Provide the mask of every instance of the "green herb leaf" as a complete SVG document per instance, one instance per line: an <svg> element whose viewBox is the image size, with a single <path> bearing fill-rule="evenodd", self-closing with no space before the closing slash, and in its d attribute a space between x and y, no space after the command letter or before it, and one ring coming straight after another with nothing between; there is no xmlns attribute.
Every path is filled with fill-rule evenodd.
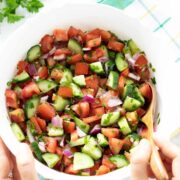
<svg viewBox="0 0 180 180"><path fill-rule="evenodd" d="M156 85L156 80L154 76L153 78L151 78L152 83L155 85Z"/></svg>
<svg viewBox="0 0 180 180"><path fill-rule="evenodd" d="M4 17L3 13L0 12L0 21L1 23L4 19Z"/></svg>
<svg viewBox="0 0 180 180"><path fill-rule="evenodd" d="M9 23L13 23L18 21L22 19L24 16L22 16L14 14L8 14L7 16L7 20Z"/></svg>

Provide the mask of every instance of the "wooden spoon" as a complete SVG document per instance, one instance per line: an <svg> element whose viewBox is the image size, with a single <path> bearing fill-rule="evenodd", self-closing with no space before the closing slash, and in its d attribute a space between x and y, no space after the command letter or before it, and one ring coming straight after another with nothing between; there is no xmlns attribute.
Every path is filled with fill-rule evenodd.
<svg viewBox="0 0 180 180"><path fill-rule="evenodd" d="M153 140L153 125L156 106L157 97L156 96L156 92L153 84L149 83L148 83L152 91L152 99L148 110L146 114L143 116L142 121L146 125L147 129L147 137L149 140L152 146L152 152L150 160L150 166L155 176L158 180L167 180L169 179L168 174L164 165L162 161L158 150L157 149Z"/></svg>

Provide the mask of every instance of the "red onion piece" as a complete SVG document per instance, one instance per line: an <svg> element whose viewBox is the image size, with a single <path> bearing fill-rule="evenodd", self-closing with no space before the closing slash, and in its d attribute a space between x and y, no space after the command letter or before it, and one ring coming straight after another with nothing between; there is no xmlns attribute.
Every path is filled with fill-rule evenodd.
<svg viewBox="0 0 180 180"><path fill-rule="evenodd" d="M60 118L57 114L56 116L52 118L51 123L52 121L53 126L63 128L63 122L62 118Z"/></svg>
<svg viewBox="0 0 180 180"><path fill-rule="evenodd" d="M45 143L43 142L39 142L38 145L39 149L43 152L46 152Z"/></svg>
<svg viewBox="0 0 180 180"><path fill-rule="evenodd" d="M66 59L66 55L64 54L60 54L62 55L57 55L53 57L54 60L61 61Z"/></svg>
<svg viewBox="0 0 180 180"><path fill-rule="evenodd" d="M85 47L81 49L84 51L90 51L92 49L88 47Z"/></svg>
<svg viewBox="0 0 180 180"><path fill-rule="evenodd" d="M65 149L63 152L63 154L69 158L72 158L73 157L73 153L69 150L71 149Z"/></svg>
<svg viewBox="0 0 180 180"><path fill-rule="evenodd" d="M94 103L95 100L93 96L91 95L85 95L82 100L83 101L90 103Z"/></svg>
<svg viewBox="0 0 180 180"><path fill-rule="evenodd" d="M140 76L137 75L132 73L130 73L129 72L128 77L134 80L139 81L140 80Z"/></svg>
<svg viewBox="0 0 180 180"><path fill-rule="evenodd" d="M53 47L50 51L42 56L43 59L47 59L49 56L53 55L56 50L56 47Z"/></svg>
<svg viewBox="0 0 180 180"><path fill-rule="evenodd" d="M92 129L90 132L91 135L95 135L101 132L101 128L99 124L96 124Z"/></svg>
<svg viewBox="0 0 180 180"><path fill-rule="evenodd" d="M49 96L44 96L40 98L40 102L43 103L41 102L46 102L48 100Z"/></svg>
<svg viewBox="0 0 180 180"><path fill-rule="evenodd" d="M129 53L127 54L125 54L125 56L128 62L131 66L134 66L135 62L135 61L131 56Z"/></svg>
<svg viewBox="0 0 180 180"><path fill-rule="evenodd" d="M98 60L101 62L105 62L109 60L110 59L104 56L102 58L101 56Z"/></svg>
<svg viewBox="0 0 180 180"><path fill-rule="evenodd" d="M28 64L28 72L30 76L34 76L37 75L37 71L35 65L33 64Z"/></svg>
<svg viewBox="0 0 180 180"><path fill-rule="evenodd" d="M79 127L76 127L77 133L79 137L83 137L87 135L87 134L82 131Z"/></svg>
<svg viewBox="0 0 180 180"><path fill-rule="evenodd" d="M108 102L108 106L111 107L115 107L122 104L122 102L118 97L115 97L111 98Z"/></svg>
<svg viewBox="0 0 180 180"><path fill-rule="evenodd" d="M66 146L65 145L65 136L63 136L61 140L59 145L62 147Z"/></svg>

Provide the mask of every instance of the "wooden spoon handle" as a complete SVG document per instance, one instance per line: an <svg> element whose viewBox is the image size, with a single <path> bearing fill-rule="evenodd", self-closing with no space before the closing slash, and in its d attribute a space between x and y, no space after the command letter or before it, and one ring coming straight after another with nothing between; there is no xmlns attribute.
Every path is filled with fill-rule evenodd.
<svg viewBox="0 0 180 180"><path fill-rule="evenodd" d="M153 142L152 147L152 152L150 160L150 166L155 176L158 180L167 180L169 179L168 174L164 165L161 159L159 152Z"/></svg>

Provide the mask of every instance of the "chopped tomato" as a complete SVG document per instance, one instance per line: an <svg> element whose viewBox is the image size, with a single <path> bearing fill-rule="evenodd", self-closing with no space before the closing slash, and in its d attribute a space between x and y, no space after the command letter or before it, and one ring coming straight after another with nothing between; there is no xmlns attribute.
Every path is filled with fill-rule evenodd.
<svg viewBox="0 0 180 180"><path fill-rule="evenodd" d="M55 80L57 81L61 81L60 80L63 76L63 72L61 70L54 68L51 72L51 73L50 77Z"/></svg>
<svg viewBox="0 0 180 180"><path fill-rule="evenodd" d="M100 165L100 161L95 161L94 166L90 168L90 175L95 175L97 170L98 169Z"/></svg>
<svg viewBox="0 0 180 180"><path fill-rule="evenodd" d="M80 117L83 118L87 117L88 116L90 111L90 107L88 102L79 102L80 112Z"/></svg>
<svg viewBox="0 0 180 180"><path fill-rule="evenodd" d="M63 164L66 166L68 166L72 164L73 160L72 158L68 158L68 157L64 155L63 158Z"/></svg>
<svg viewBox="0 0 180 180"><path fill-rule="evenodd" d="M110 171L109 167L105 166L106 165L101 165L98 170L97 169L96 175L102 175L110 172Z"/></svg>
<svg viewBox="0 0 180 180"><path fill-rule="evenodd" d="M123 149L128 150L131 148L132 144L132 142L131 142L129 137L125 137L123 140Z"/></svg>
<svg viewBox="0 0 180 180"><path fill-rule="evenodd" d="M150 79L150 72L148 67L144 67L142 68L135 68L137 73L141 78L142 80L147 81Z"/></svg>
<svg viewBox="0 0 180 180"><path fill-rule="evenodd" d="M146 111L144 109L140 108L139 107L136 111L139 117L143 117L141 116L145 115Z"/></svg>
<svg viewBox="0 0 180 180"><path fill-rule="evenodd" d="M90 48L96 47L100 45L101 43L101 37L97 37L99 38L92 39L88 41L87 40L86 46Z"/></svg>
<svg viewBox="0 0 180 180"><path fill-rule="evenodd" d="M96 93L99 87L99 79L97 75L92 75L90 76L89 76L85 78L86 84L86 88L90 88L94 89L96 95Z"/></svg>
<svg viewBox="0 0 180 180"><path fill-rule="evenodd" d="M36 117L37 122L42 131L45 132L47 128L46 127L46 121L40 118Z"/></svg>
<svg viewBox="0 0 180 180"><path fill-rule="evenodd" d="M101 129L102 135L103 133L106 137L111 138L115 138L119 136L120 132L118 128L103 128Z"/></svg>
<svg viewBox="0 0 180 180"><path fill-rule="evenodd" d="M62 148L58 147L56 149L56 153L58 154L61 159L63 155L63 151Z"/></svg>
<svg viewBox="0 0 180 180"><path fill-rule="evenodd" d="M109 156L105 155L103 155L102 161L102 165L104 165L108 167L109 167L110 170L112 170L116 169L116 165L112 163L109 159Z"/></svg>
<svg viewBox="0 0 180 180"><path fill-rule="evenodd" d="M77 64L76 62L75 69L75 74L78 75L87 75L89 72L89 65L86 63L82 62L78 62Z"/></svg>
<svg viewBox="0 0 180 180"><path fill-rule="evenodd" d="M48 103L43 103L39 105L37 109L37 114L42 118L47 120L51 120L55 115L56 113L54 108Z"/></svg>
<svg viewBox="0 0 180 180"><path fill-rule="evenodd" d="M59 48L61 49L57 49L54 54L54 56L63 55L61 54L70 55L73 53L67 48Z"/></svg>
<svg viewBox="0 0 180 180"><path fill-rule="evenodd" d="M100 29L97 28L89 32L85 35L86 42L96 38L100 37Z"/></svg>
<svg viewBox="0 0 180 180"><path fill-rule="evenodd" d="M38 75L40 79L46 79L48 76L48 68L45 66L43 66L39 68L38 71Z"/></svg>
<svg viewBox="0 0 180 180"><path fill-rule="evenodd" d="M40 134L42 133L42 131L39 125L36 117L31 117L30 121L34 124L35 128L37 133Z"/></svg>
<svg viewBox="0 0 180 180"><path fill-rule="evenodd" d="M76 141L78 138L78 134L76 130L74 130L71 134L71 139L70 137L71 141Z"/></svg>
<svg viewBox="0 0 180 180"><path fill-rule="evenodd" d="M103 30L101 30L100 33L102 40L106 42L110 40L111 36L111 33L107 31Z"/></svg>
<svg viewBox="0 0 180 180"><path fill-rule="evenodd" d="M79 32L79 29L74 28L76 27L70 26L70 28L68 30L68 37L70 38L78 36Z"/></svg>
<svg viewBox="0 0 180 180"><path fill-rule="evenodd" d="M17 108L19 109L14 110L9 113L11 120L17 123L19 123L25 121L25 118L23 109Z"/></svg>
<svg viewBox="0 0 180 180"><path fill-rule="evenodd" d="M146 59L145 55L141 54L141 56L140 54L136 60L135 65L141 67L142 68L148 64L148 60Z"/></svg>
<svg viewBox="0 0 180 180"><path fill-rule="evenodd" d="M105 87L107 82L107 78L101 78L100 81L100 87L103 88Z"/></svg>
<svg viewBox="0 0 180 180"><path fill-rule="evenodd" d="M94 89L90 88L82 88L81 90L84 96L89 95L94 96Z"/></svg>
<svg viewBox="0 0 180 180"><path fill-rule="evenodd" d="M47 60L47 64L49 67L53 67L56 63L56 61L51 57L50 56Z"/></svg>
<svg viewBox="0 0 180 180"><path fill-rule="evenodd" d="M5 93L6 99L6 103L7 107L16 108L18 108L18 103L17 96L15 92L15 91L8 89L6 89Z"/></svg>
<svg viewBox="0 0 180 180"><path fill-rule="evenodd" d="M73 104L71 107L71 108L76 114L80 116L81 112L80 107L78 102L77 104Z"/></svg>
<svg viewBox="0 0 180 180"><path fill-rule="evenodd" d="M106 52L104 52L106 51L101 48L96 48L95 51L92 52L92 57L99 58L105 55Z"/></svg>
<svg viewBox="0 0 180 180"><path fill-rule="evenodd" d="M124 48L124 44L120 42L116 41L111 41L113 40L109 41L108 46L109 49L111 49L115 51L122 52L123 48Z"/></svg>
<svg viewBox="0 0 180 180"><path fill-rule="evenodd" d="M95 98L95 100L92 104L91 102L91 108L94 109L100 107L102 107L102 104L100 100L101 99Z"/></svg>
<svg viewBox="0 0 180 180"><path fill-rule="evenodd" d="M48 53L53 47L54 40L52 36L48 35L45 35L41 40L40 42L41 46L41 51L44 53Z"/></svg>
<svg viewBox="0 0 180 180"><path fill-rule="evenodd" d="M75 64L83 59L83 58L82 54L78 53L80 54L76 54L70 57L69 58L67 62L69 63L67 64Z"/></svg>
<svg viewBox="0 0 180 180"><path fill-rule="evenodd" d="M127 77L128 77L129 72L129 68L126 69L121 72L121 74L122 76Z"/></svg>
<svg viewBox="0 0 180 180"><path fill-rule="evenodd" d="M56 29L53 31L53 35L54 35L56 41L68 41L68 36L65 30L61 29Z"/></svg>
<svg viewBox="0 0 180 180"><path fill-rule="evenodd" d="M55 138L49 137L47 139L46 137L47 143L47 148L46 146L47 151L51 153L55 153L58 145L57 142L57 140Z"/></svg>
<svg viewBox="0 0 180 180"><path fill-rule="evenodd" d="M124 88L125 84L125 80L124 76L121 75L119 78L118 85L119 94L122 95Z"/></svg>
<svg viewBox="0 0 180 180"><path fill-rule="evenodd" d="M69 87L61 86L58 91L59 92L57 92L59 96L61 96L65 98L69 98L73 97L73 92L71 87Z"/></svg>
<svg viewBox="0 0 180 180"><path fill-rule="evenodd" d="M31 82L26 85L25 86L22 90L22 91L21 95L22 93L22 98L27 99L25 98L29 98L36 94L38 94L36 95L40 94L40 91L36 83L35 82Z"/></svg>
<svg viewBox="0 0 180 180"><path fill-rule="evenodd" d="M152 97L152 91L150 86L148 85L150 84L144 83L139 89L142 95L150 101Z"/></svg>
<svg viewBox="0 0 180 180"><path fill-rule="evenodd" d="M101 117L105 112L105 111L104 107L97 107L99 108L92 109L92 114L95 115L100 116Z"/></svg>
<svg viewBox="0 0 180 180"><path fill-rule="evenodd" d="M79 170L74 170L73 165L74 164L71 164L65 168L64 172L66 173L75 175L79 173L81 171Z"/></svg>
<svg viewBox="0 0 180 180"><path fill-rule="evenodd" d="M115 138L109 138L109 144L110 150L111 150L113 154L119 154L119 153L122 148L123 144L123 140L122 140Z"/></svg>
<svg viewBox="0 0 180 180"><path fill-rule="evenodd" d="M18 73L20 73L24 71L26 71L27 73L28 69L28 62L23 60L19 61L17 66L18 70Z"/></svg>
<svg viewBox="0 0 180 180"><path fill-rule="evenodd" d="M63 126L65 133L71 133L75 130L75 126L76 126L74 122L67 121L63 121Z"/></svg>
<svg viewBox="0 0 180 180"><path fill-rule="evenodd" d="M84 122L88 124L89 123L90 123L100 120L102 118L100 116L94 115L95 116L90 116L82 119Z"/></svg>

